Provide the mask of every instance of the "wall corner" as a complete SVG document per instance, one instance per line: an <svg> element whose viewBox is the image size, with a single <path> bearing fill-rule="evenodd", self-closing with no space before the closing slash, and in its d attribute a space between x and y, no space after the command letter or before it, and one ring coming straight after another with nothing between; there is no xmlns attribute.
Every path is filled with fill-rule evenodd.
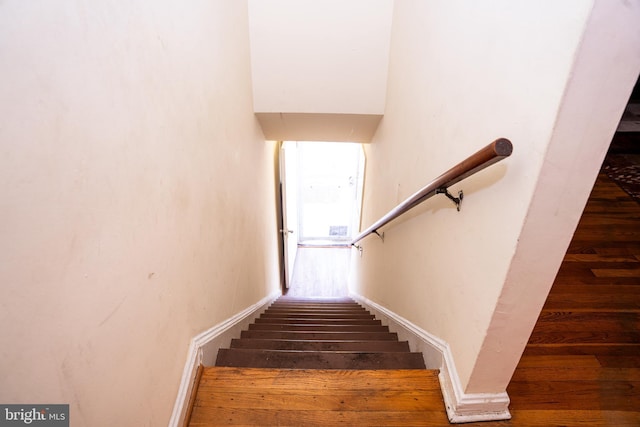
<svg viewBox="0 0 640 427"><path fill-rule="evenodd" d="M447 342L422 329L411 322L388 309L356 293L351 293L350 296L363 305L378 318L388 325L390 330L397 333L399 338L408 341L412 350L422 352L427 369L440 369L438 376L448 418L451 423L462 423L482 421L492 421L507 420L512 417L508 409L510 400L506 392L492 393L465 393L462 388L460 379L454 362L453 355Z"/></svg>
<svg viewBox="0 0 640 427"><path fill-rule="evenodd" d="M257 313L264 309L281 295L279 291L275 291L258 302L233 316L194 337L191 341L177 396L169 423L169 427L183 427L188 410L190 397L196 386L196 380L199 366L215 363L215 357L218 349L228 344L233 336L239 336L241 330L256 317Z"/></svg>
<svg viewBox="0 0 640 427"><path fill-rule="evenodd" d="M448 418L451 423L462 423L484 421L492 421L507 420L512 417L508 409L510 400L506 392L496 393L467 393L463 392L458 374L454 364L451 352L447 346L443 356L443 363L438 376Z"/></svg>

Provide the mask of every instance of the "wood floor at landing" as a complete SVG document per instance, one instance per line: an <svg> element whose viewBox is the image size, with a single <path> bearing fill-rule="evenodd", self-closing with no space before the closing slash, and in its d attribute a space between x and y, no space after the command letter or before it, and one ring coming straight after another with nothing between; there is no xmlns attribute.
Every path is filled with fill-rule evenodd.
<svg viewBox="0 0 640 427"><path fill-rule="evenodd" d="M523 355L507 390L511 400L512 420L494 425L512 426L640 426L640 205L604 174L600 174L598 178L558 274Z"/></svg>

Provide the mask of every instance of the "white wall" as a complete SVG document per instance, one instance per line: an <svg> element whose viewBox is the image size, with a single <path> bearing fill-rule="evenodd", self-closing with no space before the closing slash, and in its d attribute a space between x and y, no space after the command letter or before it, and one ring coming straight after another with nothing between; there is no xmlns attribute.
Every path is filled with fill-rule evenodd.
<svg viewBox="0 0 640 427"><path fill-rule="evenodd" d="M467 388L472 391L501 386L509 381L539 314L579 219L596 177L640 70L640 2L613 2L597 0L590 14L560 105L538 180L519 236L516 251L510 265L501 294Z"/></svg>
<svg viewBox="0 0 640 427"><path fill-rule="evenodd" d="M352 289L450 343L463 388L469 393L495 393L504 392L568 244L596 174L639 69L637 31L638 2L597 2L595 15L604 11L607 16L594 23L592 3L579 0L552 3L500 0L480 2L399 0L395 2L391 45L388 90L385 114L368 150L363 228L435 177L497 137L508 137L515 146L511 157L452 188L466 191L461 213L442 195L386 228L384 244L376 236L364 241L364 257L354 257L356 272ZM596 34L591 41L584 39L585 29ZM582 79L578 87L573 84L578 75Z"/></svg>
<svg viewBox="0 0 640 427"><path fill-rule="evenodd" d="M252 111L247 2L237 0L97 2L11 1L0 3L0 60L3 78L0 84L0 285L0 401L7 403L71 403L71 425L102 426L122 425L153 426L168 423L191 337L260 300L279 286L274 199L274 144L266 144Z"/></svg>

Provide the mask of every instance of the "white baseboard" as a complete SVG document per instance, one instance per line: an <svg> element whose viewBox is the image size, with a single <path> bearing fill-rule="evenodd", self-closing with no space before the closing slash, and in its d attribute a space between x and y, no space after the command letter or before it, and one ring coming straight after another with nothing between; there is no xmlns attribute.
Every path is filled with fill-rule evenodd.
<svg viewBox="0 0 640 427"><path fill-rule="evenodd" d="M506 392L494 393L467 393L463 392L460 380L452 358L452 353L447 345L447 350L444 356L444 362L439 374L439 378L448 417L451 423L462 423L484 421L510 420L511 416L508 407L510 400Z"/></svg>
<svg viewBox="0 0 640 427"><path fill-rule="evenodd" d="M422 351L427 369L440 369L439 379L448 418L451 423L459 423L504 420L511 418L508 406L510 401L506 392L494 393L465 393L462 388L450 348L447 342L431 334L395 313L360 295L352 293L351 297L363 305L389 326L390 330L397 333L400 340L408 341L412 351Z"/></svg>
<svg viewBox="0 0 640 427"><path fill-rule="evenodd" d="M214 365L218 349L229 345L231 338L240 336L240 331L245 328L256 316L263 309L282 294L277 291L242 311L196 336L192 339L189 348L187 361L184 368L178 393L168 427L182 427L197 373L198 368L201 364Z"/></svg>

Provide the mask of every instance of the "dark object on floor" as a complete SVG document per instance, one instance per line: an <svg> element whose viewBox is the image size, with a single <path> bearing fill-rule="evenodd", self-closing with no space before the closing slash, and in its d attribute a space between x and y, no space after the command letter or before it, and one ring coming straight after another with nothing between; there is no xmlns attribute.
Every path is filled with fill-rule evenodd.
<svg viewBox="0 0 640 427"><path fill-rule="evenodd" d="M636 201L640 203L640 154L609 154L606 158L603 167L603 171L619 186Z"/></svg>

